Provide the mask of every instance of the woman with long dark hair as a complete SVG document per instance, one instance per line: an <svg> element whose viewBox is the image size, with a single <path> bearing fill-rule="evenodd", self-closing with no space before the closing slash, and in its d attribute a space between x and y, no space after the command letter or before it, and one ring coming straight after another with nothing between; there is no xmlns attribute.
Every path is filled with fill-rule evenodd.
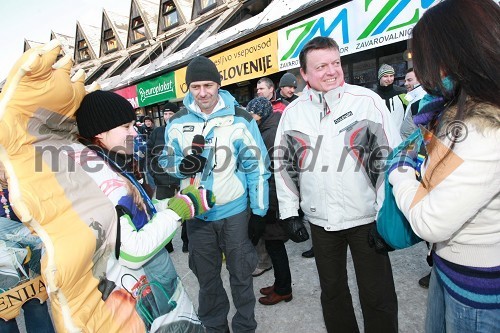
<svg viewBox="0 0 500 333"><path fill-rule="evenodd" d="M426 325L426 332L500 332L500 90L498 74L500 54L500 7L493 0L446 0L429 9L413 29L414 66L417 77L428 94L420 101L419 112L414 118L416 124L424 126L424 139L428 155L421 167L422 182L415 180L415 168L410 166L394 169L389 177L398 206L404 214L416 234L433 245L432 255L434 263L429 289Z"/></svg>

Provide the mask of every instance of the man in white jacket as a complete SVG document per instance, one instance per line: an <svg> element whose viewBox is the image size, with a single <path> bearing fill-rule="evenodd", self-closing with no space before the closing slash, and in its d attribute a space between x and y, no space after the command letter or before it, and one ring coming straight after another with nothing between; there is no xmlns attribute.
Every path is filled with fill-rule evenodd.
<svg viewBox="0 0 500 333"><path fill-rule="evenodd" d="M405 86L408 91L405 98L408 103L407 108L406 106L405 116L401 126L401 136L405 139L414 132L417 128L413 121L413 117L418 113L419 103L426 93L426 92L420 84L416 76L413 68L408 68L405 78Z"/></svg>
<svg viewBox="0 0 500 333"><path fill-rule="evenodd" d="M405 110L407 103L405 97L405 89L394 84L395 78L395 71L393 67L387 64L382 64L378 71L378 79L379 81L374 91L384 100L389 112L391 118L399 128L404 120Z"/></svg>
<svg viewBox="0 0 500 333"><path fill-rule="evenodd" d="M390 262L387 252L378 252L368 244L368 238L383 199L383 157L388 155L389 150L400 142L399 130L392 121L384 101L374 92L366 88L345 84L338 45L332 38L316 37L306 44L299 55L301 75L308 84L301 95L288 106L281 119L275 140L275 175L280 214L285 224L298 218L299 204L311 225L312 239L322 292L321 300L327 332L359 332L348 284L346 265L348 246L351 252L355 268L364 320L365 332L398 332L397 301Z"/></svg>

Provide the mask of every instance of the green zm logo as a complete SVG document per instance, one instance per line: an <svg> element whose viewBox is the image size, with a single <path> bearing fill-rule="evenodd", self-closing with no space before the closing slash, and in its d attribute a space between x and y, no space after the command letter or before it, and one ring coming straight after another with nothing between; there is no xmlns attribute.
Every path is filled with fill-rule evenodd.
<svg viewBox="0 0 500 333"><path fill-rule="evenodd" d="M354 10L351 8L343 8L331 22L328 27L325 21L325 17L314 19L297 26L286 31L287 39L292 32L299 32L299 34L288 51L283 56L280 60L283 61L288 59L297 57L305 44L318 33L322 36L329 36L339 24L342 28L342 44L349 44L350 41L348 31L348 9ZM413 16L409 21L392 25L396 19L412 1L416 2L417 0L387 0L382 9L377 13L357 39L358 41L371 36L375 36L384 32L397 29L414 24L419 20L420 16L419 8L415 9ZM436 0L420 0L420 4L423 9L429 8ZM383 0L365 0L365 12L367 12L371 4Z"/></svg>

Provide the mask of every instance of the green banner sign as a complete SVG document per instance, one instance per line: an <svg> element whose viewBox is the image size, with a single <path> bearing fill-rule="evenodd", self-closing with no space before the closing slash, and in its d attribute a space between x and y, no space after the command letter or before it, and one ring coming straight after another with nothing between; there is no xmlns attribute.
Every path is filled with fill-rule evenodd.
<svg viewBox="0 0 500 333"><path fill-rule="evenodd" d="M175 79L174 72L171 72L147 81L137 84L137 94L138 102L139 106L145 106L162 102L168 100L176 98L175 85Z"/></svg>

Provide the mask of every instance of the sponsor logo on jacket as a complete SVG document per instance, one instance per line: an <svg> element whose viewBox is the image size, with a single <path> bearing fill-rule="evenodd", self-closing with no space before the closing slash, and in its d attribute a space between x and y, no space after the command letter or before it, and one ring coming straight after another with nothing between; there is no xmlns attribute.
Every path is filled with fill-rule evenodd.
<svg viewBox="0 0 500 333"><path fill-rule="evenodd" d="M342 115L336 119L334 121L335 124L337 124L342 121L348 118L349 117L353 116L353 115L352 111L348 111L348 112Z"/></svg>

